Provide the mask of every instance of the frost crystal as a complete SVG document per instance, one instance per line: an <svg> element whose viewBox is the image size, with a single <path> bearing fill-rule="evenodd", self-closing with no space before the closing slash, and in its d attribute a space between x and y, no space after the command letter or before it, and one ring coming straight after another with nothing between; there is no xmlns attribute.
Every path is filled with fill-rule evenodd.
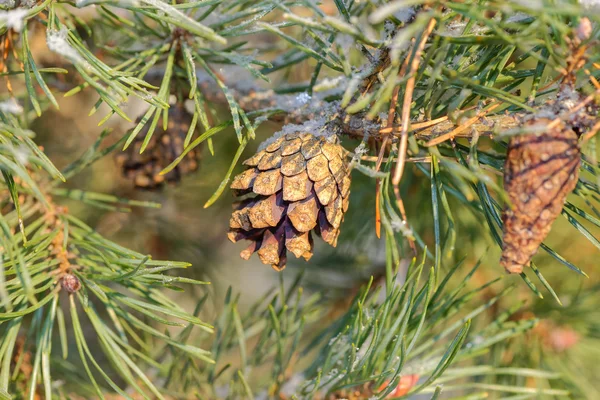
<svg viewBox="0 0 600 400"><path fill-rule="evenodd" d="M23 112L23 108L15 101L10 100L6 100L8 101L0 102L0 111L6 113L15 114L19 114Z"/></svg>
<svg viewBox="0 0 600 400"><path fill-rule="evenodd" d="M308 93L304 92L294 96L279 96L278 106L288 111L294 111L299 108L304 106L310 102L312 98Z"/></svg>
<svg viewBox="0 0 600 400"><path fill-rule="evenodd" d="M356 357L352 366L352 368L354 368L364 359L367 354L374 337L374 332L372 329L361 347L356 349Z"/></svg>
<svg viewBox="0 0 600 400"><path fill-rule="evenodd" d="M316 92L323 92L329 90L338 92L342 90L345 86L345 82L348 81L346 77L342 75L334 78L326 78L322 80L316 85L312 88Z"/></svg>
<svg viewBox="0 0 600 400"><path fill-rule="evenodd" d="M356 147L354 151L354 155L352 161L352 163L359 163L361 156L369 152L365 142L363 141Z"/></svg>
<svg viewBox="0 0 600 400"><path fill-rule="evenodd" d="M340 95L340 94L344 93L349 84L349 79L345 76L342 75L335 78L326 78L322 80L317 84L313 87L314 95L315 99L323 100L330 96Z"/></svg>
<svg viewBox="0 0 600 400"><path fill-rule="evenodd" d="M275 94L271 91L266 91L261 95L265 98L273 98L277 107L278 108L291 113L296 113L300 111L300 109L306 113L317 112L321 111L323 105L320 99L314 98L305 92L294 95L279 95ZM255 93L255 98L259 98L262 96Z"/></svg>
<svg viewBox="0 0 600 400"><path fill-rule="evenodd" d="M558 94L558 98L557 99L559 103L563 108L567 109L571 109L575 107L579 103L580 99L579 93L573 88L569 86L564 86L566 87L562 88Z"/></svg>
<svg viewBox="0 0 600 400"><path fill-rule="evenodd" d="M384 127L388 126L387 125L388 114L385 112L380 112L379 114L378 112L378 117L381 122L381 126Z"/></svg>
<svg viewBox="0 0 600 400"><path fill-rule="evenodd" d="M401 233L406 237L413 237L414 235L411 228L410 227L405 221L403 221L396 217L393 217L391 223L392 228L395 232L399 232Z"/></svg>
<svg viewBox="0 0 600 400"><path fill-rule="evenodd" d="M6 6L8 8L14 8L15 6L15 0L0 0L0 5Z"/></svg>
<svg viewBox="0 0 600 400"><path fill-rule="evenodd" d="M445 30L444 34L448 36L458 36L462 35L463 31L466 26L466 22L460 21L456 21L450 23L445 26Z"/></svg>
<svg viewBox="0 0 600 400"><path fill-rule="evenodd" d="M16 150L14 154L16 159L20 164L24 165L28 165L29 163L29 157L31 153L29 149L24 145L19 145Z"/></svg>
<svg viewBox="0 0 600 400"><path fill-rule="evenodd" d="M68 33L68 29L63 26L59 31L53 30L47 30L47 45L50 50L66 58L70 61L75 64L82 64L87 66L89 65L73 47L68 43L67 39Z"/></svg>
<svg viewBox="0 0 600 400"><path fill-rule="evenodd" d="M392 22L390 20L386 20L384 23L384 28L381 33L380 38L381 42L382 41L388 40L388 44L389 44L389 40L392 36L393 33L396 29L396 25Z"/></svg>
<svg viewBox="0 0 600 400"><path fill-rule="evenodd" d="M581 101L580 95L578 91L569 85L565 85L559 92L557 96L557 101L553 102L548 102L538 107L535 113L524 118L527 120L534 118L546 118L553 119L558 117L562 113L572 109ZM571 116L573 119L577 114Z"/></svg>
<svg viewBox="0 0 600 400"><path fill-rule="evenodd" d="M23 8L12 9L14 10L4 11L0 11L0 23L3 23L7 28L11 28L18 32L22 30L25 21L24 20L27 15L28 10Z"/></svg>
<svg viewBox="0 0 600 400"><path fill-rule="evenodd" d="M15 146L7 142L6 146L12 153L14 157L15 161L16 161L20 164L25 166L29 164L29 158L31 155L31 150L24 144L20 144Z"/></svg>

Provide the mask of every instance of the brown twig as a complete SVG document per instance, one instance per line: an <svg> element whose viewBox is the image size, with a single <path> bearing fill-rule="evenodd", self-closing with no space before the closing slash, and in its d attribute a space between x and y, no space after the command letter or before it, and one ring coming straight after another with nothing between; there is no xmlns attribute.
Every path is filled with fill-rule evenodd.
<svg viewBox="0 0 600 400"><path fill-rule="evenodd" d="M402 128L400 134L400 143L398 153L398 157L392 181L397 204L402 216L404 223L408 222L403 202L400 194L399 185L403 172L406 156L408 140L408 129L410 121L410 107L411 103L416 81L416 73L419 67L422 53L428 38L435 26L437 21L432 17L421 35L421 39L417 46L413 57L408 75L409 77L406 86L401 116L402 120ZM416 247L413 241L408 241L413 251L416 255Z"/></svg>
<svg viewBox="0 0 600 400"><path fill-rule="evenodd" d="M411 129L414 130L422 129L434 126L440 123L448 120L448 116L444 116L435 119L418 123L411 123ZM388 125L387 127L380 130L380 134L386 133L397 132L401 131L401 125L394 126ZM464 110L466 111L472 107Z"/></svg>
<svg viewBox="0 0 600 400"><path fill-rule="evenodd" d="M382 50L376 64L373 67L372 71L363 81L362 88L361 92L364 94L367 93L378 78L378 75L383 71L388 68L391 62L390 55L390 50L386 48Z"/></svg>
<svg viewBox="0 0 600 400"><path fill-rule="evenodd" d="M14 48L12 40L12 29L9 29L5 37L4 38L0 37L1 42L0 45L0 72L4 73L8 71L8 56L12 49L14 54ZM5 84L9 93L12 95L13 93L13 89L8 75L5 75Z"/></svg>
<svg viewBox="0 0 600 400"><path fill-rule="evenodd" d="M469 119L454 129L450 132L446 133L428 141L425 145L426 147L434 146L452 138L461 133L466 131L474 124L482 118L487 114L491 112L499 106L500 106L500 103L495 103L490 106L487 110L482 110L475 116Z"/></svg>
<svg viewBox="0 0 600 400"><path fill-rule="evenodd" d="M347 114L341 108L334 112L336 116L334 123L340 134L357 139L363 139L366 135L376 141L383 141L388 133L393 133L393 136L401 137L402 124L397 124L383 128L373 129L372 124L366 121L364 113ZM225 81L239 106L246 112L277 108L278 101L276 92L270 89L248 89L236 87L235 83ZM413 132L420 140L431 140L456 128L455 123L449 120L446 115L429 121L410 123L409 132ZM474 123L471 128L477 131L481 135L488 135L495 133L493 127L511 128L516 126L518 122L516 116L503 114L481 118ZM300 108L289 113L281 113L270 116L268 120L276 122L300 124L315 117L315 111ZM206 101L213 104L217 103L226 105L227 101L223 93L215 83L208 80L201 80L198 87ZM151 72L145 78L150 84L158 82L162 75ZM456 132L455 137L471 137L470 133ZM472 106L460 111L468 111L477 107Z"/></svg>
<svg viewBox="0 0 600 400"><path fill-rule="evenodd" d="M587 132L582 136L582 140L584 143L588 141L600 131L600 121L599 121L591 128L589 132Z"/></svg>
<svg viewBox="0 0 600 400"><path fill-rule="evenodd" d="M376 177L375 199L376 215L375 223L376 229L376 236L380 238L381 223L380 206L380 191L381 179ZM387 124L388 127L392 127L396 114L400 85L396 85L391 98L389 106ZM383 134L383 142L382 142L375 168L375 172L378 172L381 166L382 162L392 131ZM405 75L410 57L408 56L409 52L408 52L397 77L401 77ZM379 133L381 134L381 129Z"/></svg>
<svg viewBox="0 0 600 400"><path fill-rule="evenodd" d="M421 163L430 163L431 161L431 157L429 156L423 156L421 157L410 157L406 159L406 162ZM360 159L364 161L371 162L376 162L379 158L375 156L361 156ZM398 157L393 157L391 158L387 157L382 160L385 162L392 161L396 161Z"/></svg>

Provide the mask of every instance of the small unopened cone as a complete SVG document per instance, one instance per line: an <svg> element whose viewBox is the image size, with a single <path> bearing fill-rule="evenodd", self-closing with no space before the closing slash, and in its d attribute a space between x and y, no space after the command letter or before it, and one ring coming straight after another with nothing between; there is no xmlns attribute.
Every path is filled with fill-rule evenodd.
<svg viewBox="0 0 600 400"><path fill-rule="evenodd" d="M198 170L201 153L201 147L197 147L188 151L181 161L168 173L161 175L161 171L169 165L184 152L184 142L192 121L192 115L187 112L182 104L175 104L170 107L168 114L168 120L167 129L163 131L162 112L157 125L144 151L140 154L144 142L151 124L148 122L125 151L116 154L115 158L117 165L121 168L123 176L131 180L135 186L142 189L153 190L159 189L166 183L174 184L180 181L183 176ZM135 123L139 123L141 116ZM134 129L132 128L127 135Z"/></svg>
<svg viewBox="0 0 600 400"><path fill-rule="evenodd" d="M512 137L509 143L504 174L504 187L513 206L506 208L503 215L503 245L500 263L510 273L521 273L524 266L529 265L540 245L550 232L552 224L561 212L568 194L575 188L578 178L580 162L580 153L577 134L562 123L541 133ZM548 125L553 121L546 119L537 119L529 122L530 125Z"/></svg>

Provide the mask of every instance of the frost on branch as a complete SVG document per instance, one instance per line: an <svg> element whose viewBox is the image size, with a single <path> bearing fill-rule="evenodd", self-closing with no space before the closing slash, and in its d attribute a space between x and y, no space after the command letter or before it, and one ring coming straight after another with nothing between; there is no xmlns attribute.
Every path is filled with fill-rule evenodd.
<svg viewBox="0 0 600 400"><path fill-rule="evenodd" d="M4 11L0 11L0 24L4 24L7 28L11 28L18 32L22 31L25 21L25 17L27 16L28 10L23 8L12 9L14 10Z"/></svg>
<svg viewBox="0 0 600 400"><path fill-rule="evenodd" d="M317 137L322 136L329 137L335 134L327 125L328 119L324 117L320 117L308 120L301 124L286 124L280 131L276 132L270 137L260 144L259 151L263 150L272 143L284 135L298 132L309 133Z"/></svg>
<svg viewBox="0 0 600 400"><path fill-rule="evenodd" d="M14 114L21 114L23 111L23 109L16 101L12 100L7 100L3 102L0 102L0 112Z"/></svg>
<svg viewBox="0 0 600 400"><path fill-rule="evenodd" d="M68 43L67 38L69 32L67 28L63 26L60 30L47 30L47 45L50 50L66 58L73 63L88 66L88 64L74 48Z"/></svg>

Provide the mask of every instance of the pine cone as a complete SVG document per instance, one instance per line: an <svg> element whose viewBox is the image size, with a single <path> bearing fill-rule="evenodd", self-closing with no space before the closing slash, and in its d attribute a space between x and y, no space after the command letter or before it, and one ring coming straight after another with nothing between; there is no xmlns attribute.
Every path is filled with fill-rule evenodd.
<svg viewBox="0 0 600 400"><path fill-rule="evenodd" d="M239 195L250 196L241 202L230 218L229 239L234 242L244 239L252 241L249 247L241 252L242 258L248 259L256 250L261 261L281 271L287 263L287 249L298 258L310 259L313 253L312 229L332 246L336 246L341 222L349 204L350 172L337 136L317 137L308 133L292 133L280 137L242 164L251 167L234 178L231 187Z"/></svg>
<svg viewBox="0 0 600 400"><path fill-rule="evenodd" d="M504 187L512 204L512 208L507 208L503 215L504 228L502 256L500 262L509 273L521 273L524 265L528 265L539 246L549 233L552 224L561 212L567 196L576 186L580 163L580 153L577 134L562 123L541 133L513 137L509 142L504 174ZM552 121L548 119L531 120L528 125L548 125Z"/></svg>
<svg viewBox="0 0 600 400"><path fill-rule="evenodd" d="M191 150L175 168L165 175L158 174L185 151L183 144L193 117L187 112L182 104L176 104L169 109L167 131L162 129L162 113L154 132L144 152L140 154L140 150L149 128L150 122L141 130L128 148L116 156L116 161L122 170L124 176L132 180L136 187L151 190L161 188L165 182L176 183L180 181L182 176L198 170L201 151L199 146ZM140 121L141 117L136 122Z"/></svg>

